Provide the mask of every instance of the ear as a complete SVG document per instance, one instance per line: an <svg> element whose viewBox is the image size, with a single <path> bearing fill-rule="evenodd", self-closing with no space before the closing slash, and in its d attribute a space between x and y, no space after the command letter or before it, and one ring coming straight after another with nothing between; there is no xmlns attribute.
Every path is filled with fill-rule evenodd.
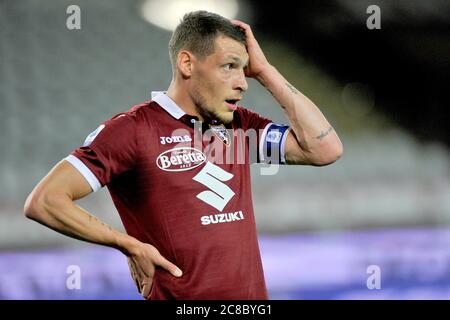
<svg viewBox="0 0 450 320"><path fill-rule="evenodd" d="M183 77L186 78L190 78L192 74L194 56L189 52L185 50L183 50L178 53L177 60L177 68L180 72Z"/></svg>

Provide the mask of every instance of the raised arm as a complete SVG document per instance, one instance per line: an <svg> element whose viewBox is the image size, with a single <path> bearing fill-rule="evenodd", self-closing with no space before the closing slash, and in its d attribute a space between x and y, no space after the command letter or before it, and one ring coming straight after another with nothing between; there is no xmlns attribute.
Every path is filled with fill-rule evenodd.
<svg viewBox="0 0 450 320"><path fill-rule="evenodd" d="M320 166L329 164L335 162L343 154L343 147L339 138L333 128L319 109L313 102L300 92L293 86L279 73L277 69L268 62L263 52L253 34L249 25L237 20L231 20L234 24L240 27L245 31L247 40L247 49L249 56L249 63L245 70L246 76L254 78L262 84L272 95L283 109L289 121L292 131L290 131L286 140L285 149L285 158L287 163L292 164L306 164Z"/></svg>

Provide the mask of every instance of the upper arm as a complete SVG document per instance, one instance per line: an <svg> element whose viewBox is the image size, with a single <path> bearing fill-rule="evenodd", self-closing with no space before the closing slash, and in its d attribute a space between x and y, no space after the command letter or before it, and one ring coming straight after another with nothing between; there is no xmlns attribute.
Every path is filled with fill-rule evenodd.
<svg viewBox="0 0 450 320"><path fill-rule="evenodd" d="M100 125L95 131L88 135L83 145L75 150L67 157L56 165L39 183L27 198L24 209L27 215L33 215L47 204L51 203L71 201L79 199L109 183L113 177L131 168L134 164L136 151L135 136L135 122L133 116L123 114L116 116Z"/></svg>
<svg viewBox="0 0 450 320"><path fill-rule="evenodd" d="M324 166L332 163L338 159L342 153L342 146L339 140L327 139L319 143L312 149L308 149L302 148L292 128L287 125L282 125L273 123L269 123L266 130L263 131L260 140L261 145L260 150L260 158L261 162L275 164L303 165Z"/></svg>
<svg viewBox="0 0 450 320"><path fill-rule="evenodd" d="M284 150L285 154L284 155L286 164L309 165L313 164L310 159L308 155L300 146L292 130L289 130L288 135L285 142Z"/></svg>
<svg viewBox="0 0 450 320"><path fill-rule="evenodd" d="M241 115L244 130L250 128L258 130L258 137L257 142L258 150L258 162L262 163L279 164L304 165L322 166L332 163L339 157L342 152L342 145L329 139L320 142L315 150L308 150L301 147L295 134L291 127L286 124L278 124L248 109L239 107L238 111Z"/></svg>
<svg viewBox="0 0 450 320"><path fill-rule="evenodd" d="M93 191L90 185L78 170L73 167L68 161L62 160L52 168L50 172L41 180L28 197L25 206L25 211L28 215L32 215L37 208L45 202L51 201L52 199L65 198L69 198L72 200L76 200L84 197Z"/></svg>
<svg viewBox="0 0 450 320"><path fill-rule="evenodd" d="M308 150L303 149L298 142L298 141L293 130L289 130L289 134L285 143L285 159L287 164L307 165L320 166L325 166L335 162L335 161L341 157L343 150L342 144L337 136L333 139L328 138L322 141L315 146L314 149Z"/></svg>
<svg viewBox="0 0 450 320"><path fill-rule="evenodd" d="M91 186L82 174L71 164L66 160L62 160L50 171L49 176L49 183L51 188L59 189L62 190L74 200L76 200L84 197L93 191Z"/></svg>

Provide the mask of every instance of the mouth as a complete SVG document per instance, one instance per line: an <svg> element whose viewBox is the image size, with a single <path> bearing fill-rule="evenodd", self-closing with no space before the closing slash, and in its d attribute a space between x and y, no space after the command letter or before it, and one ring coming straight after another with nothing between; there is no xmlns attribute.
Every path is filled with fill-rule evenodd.
<svg viewBox="0 0 450 320"><path fill-rule="evenodd" d="M225 102L230 109L234 111L235 110L237 109L237 103L242 99L226 99Z"/></svg>

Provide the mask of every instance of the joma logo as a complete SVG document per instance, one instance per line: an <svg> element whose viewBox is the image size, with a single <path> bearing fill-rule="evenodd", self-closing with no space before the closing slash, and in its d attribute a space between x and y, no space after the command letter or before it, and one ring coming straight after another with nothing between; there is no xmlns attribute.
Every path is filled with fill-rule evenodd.
<svg viewBox="0 0 450 320"><path fill-rule="evenodd" d="M189 135L185 135L183 136L178 136L164 137L160 137L160 143L163 145L173 143L189 142L193 140L192 139Z"/></svg>

